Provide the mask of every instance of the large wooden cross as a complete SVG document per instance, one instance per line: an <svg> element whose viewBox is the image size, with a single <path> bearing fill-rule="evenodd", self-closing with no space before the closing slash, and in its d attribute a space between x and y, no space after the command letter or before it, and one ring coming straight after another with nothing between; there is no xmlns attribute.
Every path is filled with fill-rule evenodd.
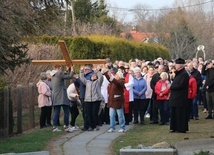
<svg viewBox="0 0 214 155"><path fill-rule="evenodd" d="M106 63L105 59L87 59L71 60L71 59L68 52L66 44L64 40L59 40L58 43L60 46L62 54L63 54L64 60L32 60L32 64L35 65L54 65L58 64L63 65L67 65L69 66L75 64L102 64Z"/></svg>

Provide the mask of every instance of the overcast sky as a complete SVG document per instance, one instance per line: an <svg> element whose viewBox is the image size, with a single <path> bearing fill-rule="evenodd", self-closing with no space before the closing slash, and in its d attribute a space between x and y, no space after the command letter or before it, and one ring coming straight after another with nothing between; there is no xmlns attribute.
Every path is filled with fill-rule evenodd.
<svg viewBox="0 0 214 155"><path fill-rule="evenodd" d="M112 16L116 17L117 19L121 19L126 22L129 22L133 20L133 14L129 11L127 10L132 9L136 6L136 5L140 3L140 4L150 6L150 9L159 9L166 6L171 8L174 1L175 0L107 0L105 1L108 7L107 8L110 12L110 16ZM113 11L117 12L112 15L112 11ZM124 7L124 11L123 9ZM125 14L127 15L124 15Z"/></svg>
<svg viewBox="0 0 214 155"><path fill-rule="evenodd" d="M131 8L129 9L133 8L136 4L140 3L142 4L146 4L152 7L152 9L158 9L164 6L171 6L174 1L175 0L106 0L107 5L110 4L108 5L115 6L125 8Z"/></svg>

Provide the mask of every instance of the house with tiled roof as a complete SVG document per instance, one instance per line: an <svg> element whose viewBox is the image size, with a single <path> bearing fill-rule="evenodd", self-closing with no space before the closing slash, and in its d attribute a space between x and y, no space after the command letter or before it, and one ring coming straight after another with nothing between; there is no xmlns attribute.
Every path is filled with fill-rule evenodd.
<svg viewBox="0 0 214 155"><path fill-rule="evenodd" d="M129 32L131 33L127 33L123 32L119 35L123 38L128 38L134 40L138 42L141 42L148 43L152 38L152 42L158 43L158 39L156 33L146 32L139 32L134 28Z"/></svg>

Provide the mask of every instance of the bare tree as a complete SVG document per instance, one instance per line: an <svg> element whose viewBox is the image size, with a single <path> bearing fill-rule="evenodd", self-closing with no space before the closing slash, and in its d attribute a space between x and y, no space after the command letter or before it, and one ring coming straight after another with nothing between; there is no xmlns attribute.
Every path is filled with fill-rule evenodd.
<svg viewBox="0 0 214 155"><path fill-rule="evenodd" d="M148 22L147 21L152 18L149 17L151 17L150 14L151 16L149 9L152 8L148 5L144 4L138 4L133 8L135 9L130 10L133 12L134 16L134 21L135 25L137 25L142 31L146 32L148 31L147 24L148 26Z"/></svg>

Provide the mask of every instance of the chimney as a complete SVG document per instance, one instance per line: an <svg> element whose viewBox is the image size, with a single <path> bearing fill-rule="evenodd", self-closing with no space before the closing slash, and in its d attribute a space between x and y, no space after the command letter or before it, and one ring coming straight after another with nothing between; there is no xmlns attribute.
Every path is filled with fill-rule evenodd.
<svg viewBox="0 0 214 155"><path fill-rule="evenodd" d="M135 27L134 25L130 33L137 33L137 31Z"/></svg>

